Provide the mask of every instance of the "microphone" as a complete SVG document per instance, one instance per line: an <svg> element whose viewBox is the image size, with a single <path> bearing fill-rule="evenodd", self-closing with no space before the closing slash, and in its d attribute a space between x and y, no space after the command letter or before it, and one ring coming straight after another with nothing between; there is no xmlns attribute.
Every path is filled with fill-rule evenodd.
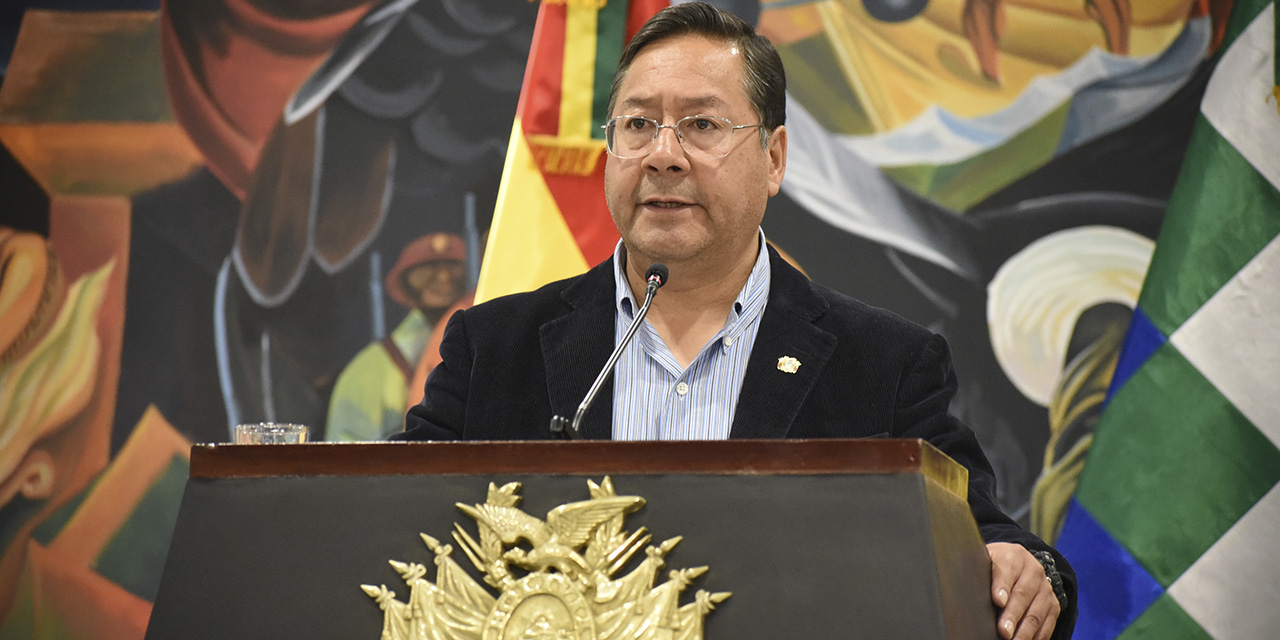
<svg viewBox="0 0 1280 640"><path fill-rule="evenodd" d="M621 340L615 348L608 360L579 406L571 423L567 418L556 415L551 420L550 428L552 433L565 439L581 439L579 425L602 385L613 371L622 352L631 341L646 316L658 289L667 282L669 271L663 263L653 263L646 272L646 289L644 302Z"/></svg>

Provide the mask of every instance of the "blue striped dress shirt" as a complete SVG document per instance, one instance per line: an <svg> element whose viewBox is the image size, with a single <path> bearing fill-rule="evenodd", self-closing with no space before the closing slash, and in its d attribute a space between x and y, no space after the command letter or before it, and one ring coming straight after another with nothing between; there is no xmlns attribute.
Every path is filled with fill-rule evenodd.
<svg viewBox="0 0 1280 640"><path fill-rule="evenodd" d="M769 293L770 269L764 234L760 231L760 250L748 280L734 302L724 327L708 341L687 368L682 369L662 339L647 319L619 359L614 375L612 433L614 440L715 440L728 438L745 372ZM616 297L615 344L622 339L640 306L634 297L624 271L625 249L620 241L614 255Z"/></svg>

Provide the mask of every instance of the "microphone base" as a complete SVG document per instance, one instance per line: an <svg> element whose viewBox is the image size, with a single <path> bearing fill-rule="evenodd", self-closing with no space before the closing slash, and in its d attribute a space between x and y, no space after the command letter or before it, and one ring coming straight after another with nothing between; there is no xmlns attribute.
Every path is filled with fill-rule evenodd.
<svg viewBox="0 0 1280 640"><path fill-rule="evenodd" d="M568 440L577 440L581 439L581 433L573 427L571 421L568 419L557 415L552 418L550 424L550 430L553 436L559 439Z"/></svg>

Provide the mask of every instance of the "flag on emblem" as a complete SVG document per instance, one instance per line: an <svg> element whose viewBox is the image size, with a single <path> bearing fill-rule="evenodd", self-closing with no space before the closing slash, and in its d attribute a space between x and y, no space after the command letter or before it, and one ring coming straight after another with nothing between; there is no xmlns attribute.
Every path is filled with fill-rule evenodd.
<svg viewBox="0 0 1280 640"><path fill-rule="evenodd" d="M555 280L575 275L609 256L619 238L604 201L603 180L605 143L603 130L612 75L626 42L649 17L668 4L667 0L545 0L540 7L476 295L476 303L507 294L530 290Z"/></svg>
<svg viewBox="0 0 1280 640"><path fill-rule="evenodd" d="M1277 106L1276 9L1274 1L1236 0L1168 210L1083 473L1057 544L1076 570L1081 588L1076 638L1091 640L1157 638L1256 639L1277 637L1280 627L1280 558L1275 549L1280 530L1280 292L1280 110Z"/></svg>

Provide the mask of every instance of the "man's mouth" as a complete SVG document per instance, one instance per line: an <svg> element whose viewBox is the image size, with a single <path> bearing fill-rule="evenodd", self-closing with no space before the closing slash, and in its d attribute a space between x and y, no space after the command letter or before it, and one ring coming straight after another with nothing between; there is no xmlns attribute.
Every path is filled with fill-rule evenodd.
<svg viewBox="0 0 1280 640"><path fill-rule="evenodd" d="M649 200L643 202L642 205L663 209L675 209L689 206L693 203L673 200Z"/></svg>

